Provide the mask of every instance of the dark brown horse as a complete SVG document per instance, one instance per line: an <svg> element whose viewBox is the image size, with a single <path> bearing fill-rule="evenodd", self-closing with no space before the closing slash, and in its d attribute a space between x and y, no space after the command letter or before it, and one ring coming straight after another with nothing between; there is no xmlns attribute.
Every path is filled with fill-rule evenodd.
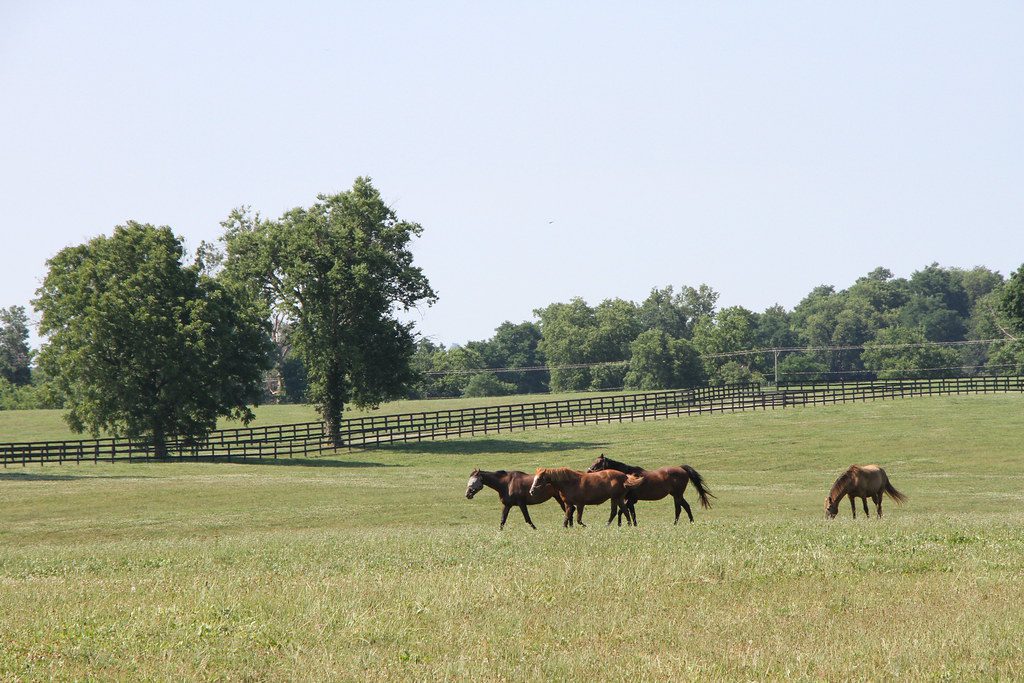
<svg viewBox="0 0 1024 683"><path fill-rule="evenodd" d="M566 506L557 495L555 489L550 486L538 488L535 492L531 488L535 477L520 471L500 471L490 472L474 469L467 483L466 498L470 499L486 485L497 492L503 507L499 529L503 529L510 509L516 506L520 508L525 520L532 528L537 529L530 517L527 506L543 503L554 497L564 512Z"/></svg>
<svg viewBox="0 0 1024 683"><path fill-rule="evenodd" d="M705 487L703 478L695 469L688 465L663 467L656 470L648 471L642 468L625 464L608 458L602 454L589 468L589 472L614 470L626 473L629 476L625 485L627 493L626 504L623 509L636 525L635 502L639 500L659 500L671 494L675 504L675 522L677 525L681 510L685 510L691 523L694 521L691 509L683 495L688 484L692 482L699 495L703 507L707 509L711 507L710 498L714 497Z"/></svg>
<svg viewBox="0 0 1024 683"><path fill-rule="evenodd" d="M620 507L625 504L625 481L627 475L616 471L607 471L590 473L564 468L537 468L530 492L550 484L556 489L566 505L564 527L573 526L572 514L576 510L576 523L583 527L582 516L585 505L599 504L612 499L612 512L607 523L610 525Z"/></svg>
<svg viewBox="0 0 1024 683"><path fill-rule="evenodd" d="M836 480L825 500L825 513L827 520L837 516L839 503L843 496L849 496L853 517L856 517L855 498L861 497L865 515L869 517L867 498L871 497L876 506L877 517L882 518L882 494L888 494L898 505L906 501L906 496L892 486L885 471L879 465L852 465Z"/></svg>

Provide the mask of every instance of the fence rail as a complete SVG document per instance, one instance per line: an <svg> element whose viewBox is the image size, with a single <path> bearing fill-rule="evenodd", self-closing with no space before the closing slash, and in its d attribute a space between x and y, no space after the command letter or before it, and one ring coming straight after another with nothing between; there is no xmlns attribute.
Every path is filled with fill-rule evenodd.
<svg viewBox="0 0 1024 683"><path fill-rule="evenodd" d="M761 387L757 385L733 385L485 407L345 419L341 426L341 439L348 449L549 427L659 419L687 415L769 409L925 396L989 393L1024 393L1024 376L884 380ZM178 438L168 444L171 459L273 458L311 455L333 449L321 422L216 430L200 443ZM39 442L0 443L0 460L4 467L11 465L151 460L155 457L150 441L106 438L100 439Z"/></svg>

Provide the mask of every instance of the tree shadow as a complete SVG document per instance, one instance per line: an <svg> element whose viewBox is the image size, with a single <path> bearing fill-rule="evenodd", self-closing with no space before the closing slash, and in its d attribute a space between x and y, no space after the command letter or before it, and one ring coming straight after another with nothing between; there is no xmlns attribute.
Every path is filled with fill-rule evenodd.
<svg viewBox="0 0 1024 683"><path fill-rule="evenodd" d="M500 439L458 440L408 443L381 445L378 449L386 451L454 455L468 455L518 453L540 453L597 450L608 446L608 442L560 441L528 442Z"/></svg>
<svg viewBox="0 0 1024 683"><path fill-rule="evenodd" d="M99 475L87 474L80 475L68 474L51 474L35 472L0 471L0 481L77 481L107 479L130 479L134 477L118 475Z"/></svg>
<svg viewBox="0 0 1024 683"><path fill-rule="evenodd" d="M212 460L211 464L232 464L295 467L333 468L368 468L391 467L403 467L403 464L349 460L338 460L331 456L327 456L320 458L291 458L285 457L276 459L270 458L259 459L255 458L219 458Z"/></svg>

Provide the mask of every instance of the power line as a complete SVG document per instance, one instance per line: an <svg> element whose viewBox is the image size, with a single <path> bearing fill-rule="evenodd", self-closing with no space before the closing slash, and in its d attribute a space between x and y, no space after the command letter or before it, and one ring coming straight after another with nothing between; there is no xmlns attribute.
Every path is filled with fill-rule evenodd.
<svg viewBox="0 0 1024 683"><path fill-rule="evenodd" d="M909 368L904 371L908 372L921 372L955 370L969 370L1003 368L1015 368L1021 365L1017 363L1012 363L1008 364L982 365L949 366L925 368ZM840 371L801 371L782 373L783 376L837 375L864 374L875 374L885 371L879 370L842 370Z"/></svg>
<svg viewBox="0 0 1024 683"><path fill-rule="evenodd" d="M934 347L974 346L1008 342L1013 341L1003 338L992 339L937 342L926 342L883 344L800 347L771 347L710 354L699 354L701 359L716 359L740 357L755 355L783 353L832 352L874 349L900 349ZM429 371L422 374L430 377L474 375L484 373L493 374L519 372L546 372L575 369L586 369L602 367L616 367L630 364L629 360L569 364L553 366L536 366L485 368L443 371ZM843 371L836 371L828 374L842 374ZM878 371L857 371L869 373ZM824 374L811 372L806 374Z"/></svg>

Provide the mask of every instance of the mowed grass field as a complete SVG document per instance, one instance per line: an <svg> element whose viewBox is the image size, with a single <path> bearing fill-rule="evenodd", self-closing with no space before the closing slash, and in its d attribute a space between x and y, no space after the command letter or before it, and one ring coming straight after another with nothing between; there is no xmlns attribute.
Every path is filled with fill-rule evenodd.
<svg viewBox="0 0 1024 683"><path fill-rule="evenodd" d="M533 431L272 463L188 463L10 468L0 473L0 679L430 680L499 680L1024 679L1024 396L967 396L917 399ZM716 497L713 510L699 509L690 491L696 523L673 526L671 501L637 504L640 528L605 528L608 506L586 509L587 528L565 530L554 502L532 508L536 532L514 510L500 533L497 496L487 488L471 501L463 497L469 470L569 465L583 469L601 453L643 466L689 463L703 474ZM832 481L849 463L879 462L910 501L900 508L886 498L884 519L852 519L845 500L837 520L825 522L822 501Z"/></svg>

